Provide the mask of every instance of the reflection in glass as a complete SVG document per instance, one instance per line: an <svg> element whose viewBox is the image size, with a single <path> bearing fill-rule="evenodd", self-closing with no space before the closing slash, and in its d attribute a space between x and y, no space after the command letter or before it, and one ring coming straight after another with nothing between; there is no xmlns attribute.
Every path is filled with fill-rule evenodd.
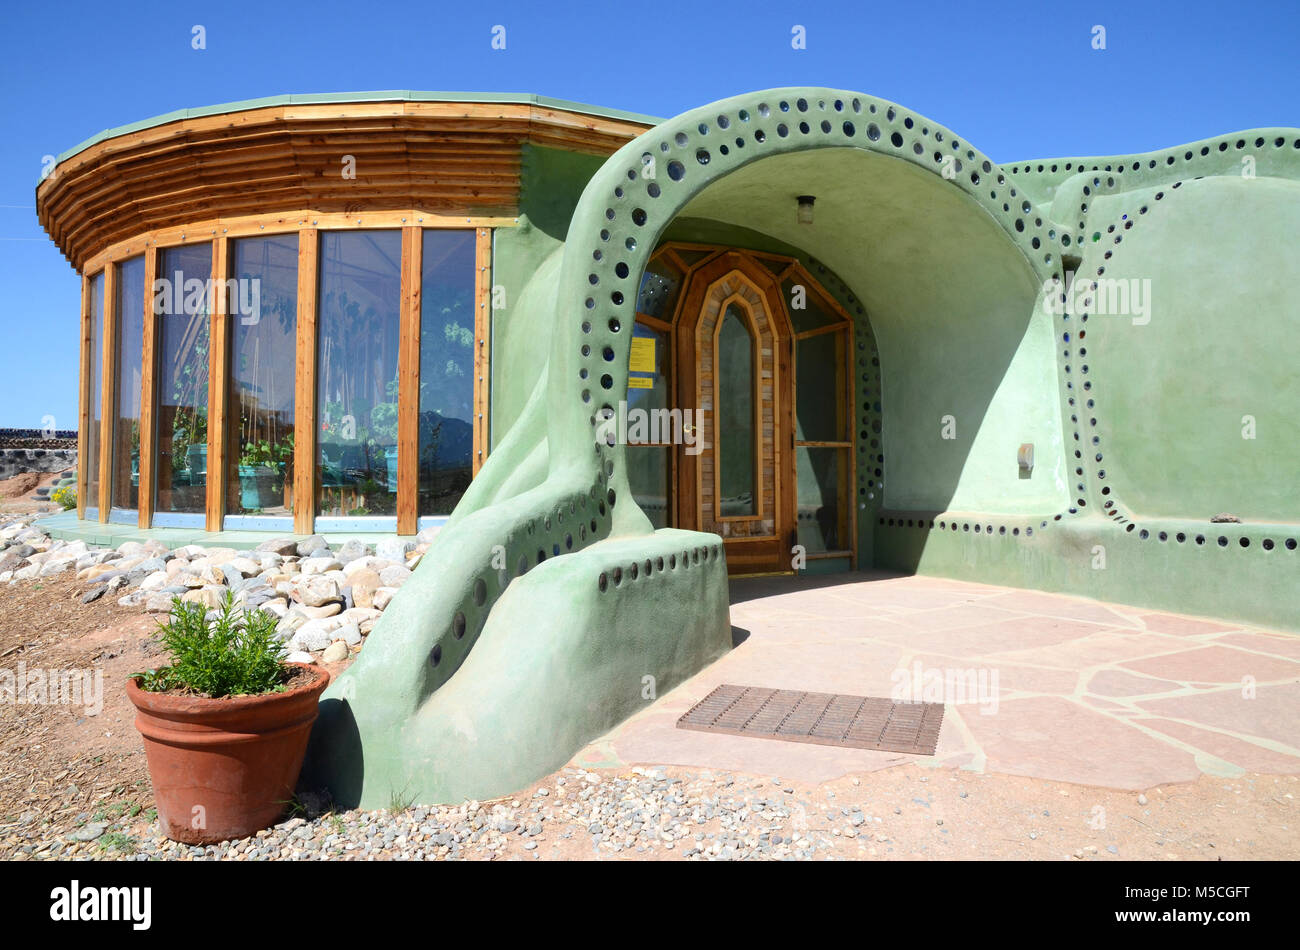
<svg viewBox="0 0 1300 950"><path fill-rule="evenodd" d="M797 528L798 542L809 554L846 549L850 546L843 525L843 512L840 501L846 487L843 483L847 479L846 449L798 446L796 450L797 480Z"/></svg>
<svg viewBox="0 0 1300 950"><path fill-rule="evenodd" d="M838 317L832 315L822 304L820 300L802 280L795 278L789 278L783 282L783 291L793 330L796 334L819 328L836 322Z"/></svg>
<svg viewBox="0 0 1300 950"><path fill-rule="evenodd" d="M102 413L102 377L105 279L102 271L90 279L90 312L91 352L89 406L89 423L86 434L86 457L80 460L85 472L84 503L88 510L97 510L99 505L99 453Z"/></svg>
<svg viewBox="0 0 1300 950"><path fill-rule="evenodd" d="M717 335L716 352L716 434L719 487L718 510L720 517L742 517L757 514L755 486L755 451L757 442L755 428L755 375L753 339L743 312L736 303L727 306Z"/></svg>
<svg viewBox="0 0 1300 950"><path fill-rule="evenodd" d="M242 515L290 516L293 511L293 478L296 360L297 270L298 236L292 234L231 241L232 274L238 281L228 304L231 328L231 401L228 416L230 425L227 488L227 512Z"/></svg>
<svg viewBox="0 0 1300 950"><path fill-rule="evenodd" d="M207 288L211 273L212 251L210 243L167 248L161 251L153 301L158 327L156 513L203 513L206 509L210 312L211 302Z"/></svg>
<svg viewBox="0 0 1300 950"><path fill-rule="evenodd" d="M797 392L796 397L796 439L803 441L845 441L848 436L844 426L845 410L841 396L844 371L843 344L844 336L843 332L830 332L796 341Z"/></svg>
<svg viewBox="0 0 1300 950"><path fill-rule="evenodd" d="M630 366L626 411L626 460L629 482L636 503L646 514L656 529L670 526L670 446L684 442L684 436L694 439L694 434L682 432L683 421L680 413L671 413L669 334L637 322L634 326L634 340L647 342L633 344Z"/></svg>
<svg viewBox="0 0 1300 950"><path fill-rule="evenodd" d="M401 232L395 231L322 232L321 237L318 300L318 439L317 470L318 514L326 516L395 515L397 490L398 358L400 331L400 282Z"/></svg>
<svg viewBox="0 0 1300 950"><path fill-rule="evenodd" d="M674 313L676 301L682 278L681 272L662 256L650 263L644 272L637 299L637 311L665 321L671 321Z"/></svg>
<svg viewBox="0 0 1300 950"><path fill-rule="evenodd" d="M139 255L118 265L115 297L117 332L116 416L113 431L112 460L113 469L111 507L132 510L138 509L139 460L139 428L142 373L144 305L144 257Z"/></svg>
<svg viewBox="0 0 1300 950"><path fill-rule="evenodd" d="M656 529L669 526L668 508L669 502L669 447L630 444L625 447L625 461L629 483L634 500Z"/></svg>
<svg viewBox="0 0 1300 950"><path fill-rule="evenodd" d="M428 230L423 231L420 333L419 458L419 515L449 515L470 483L472 475L474 377L474 337L475 233L471 230Z"/></svg>

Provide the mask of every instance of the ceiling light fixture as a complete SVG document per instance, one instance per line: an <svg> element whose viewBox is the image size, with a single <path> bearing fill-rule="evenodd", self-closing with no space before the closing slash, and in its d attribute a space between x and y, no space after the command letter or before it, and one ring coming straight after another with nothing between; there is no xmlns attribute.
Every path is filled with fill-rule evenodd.
<svg viewBox="0 0 1300 950"><path fill-rule="evenodd" d="M800 224L811 225L813 222L813 209L815 200L814 196L806 195L802 195L797 198L798 207L797 214L797 219Z"/></svg>

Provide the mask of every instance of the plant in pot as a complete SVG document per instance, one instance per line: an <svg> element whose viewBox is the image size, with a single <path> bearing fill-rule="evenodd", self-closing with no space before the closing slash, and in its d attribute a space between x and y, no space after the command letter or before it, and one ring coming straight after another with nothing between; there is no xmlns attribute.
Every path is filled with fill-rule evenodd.
<svg viewBox="0 0 1300 950"><path fill-rule="evenodd" d="M259 610L241 611L228 593L215 619L208 621L204 605L174 599L170 616L160 624L161 641L171 657L170 666L133 675L127 685L128 697L137 710L136 727L142 733L161 829L172 840L195 844L245 837L273 823L284 811L294 791L321 694L329 683L329 673L315 664L289 664L280 660L282 645L275 633L276 617Z"/></svg>
<svg viewBox="0 0 1300 950"><path fill-rule="evenodd" d="M238 469L241 492L241 506L247 510L259 510L276 505L283 488L285 465L292 456L292 435L288 439L275 442L264 439L245 443L238 462Z"/></svg>

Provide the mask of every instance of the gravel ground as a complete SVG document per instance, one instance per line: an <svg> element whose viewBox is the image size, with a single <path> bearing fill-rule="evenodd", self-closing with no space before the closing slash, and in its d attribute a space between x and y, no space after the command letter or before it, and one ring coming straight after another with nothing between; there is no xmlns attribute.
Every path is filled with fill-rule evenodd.
<svg viewBox="0 0 1300 950"><path fill-rule="evenodd" d="M904 859L1167 860L1294 859L1300 852L1294 808L1300 780L1292 776L1249 775L1152 789L1145 793L1104 790L1001 775L988 775L907 765L810 787L761 776L656 767L590 771L568 767L510 799L448 807L419 807L298 815L247 839L203 847L181 846L160 836L152 814L84 814L77 829L42 842L28 841L9 853L13 859L134 860L575 860L783 860ZM316 805L304 794L304 810Z"/></svg>

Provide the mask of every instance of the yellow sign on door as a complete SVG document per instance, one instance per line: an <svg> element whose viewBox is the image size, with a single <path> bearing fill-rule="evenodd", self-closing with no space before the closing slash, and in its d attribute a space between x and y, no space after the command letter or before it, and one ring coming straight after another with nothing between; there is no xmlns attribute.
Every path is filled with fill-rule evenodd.
<svg viewBox="0 0 1300 950"><path fill-rule="evenodd" d="M634 337L631 342L631 348L629 366L630 372L656 373L656 342L653 338L639 337Z"/></svg>

